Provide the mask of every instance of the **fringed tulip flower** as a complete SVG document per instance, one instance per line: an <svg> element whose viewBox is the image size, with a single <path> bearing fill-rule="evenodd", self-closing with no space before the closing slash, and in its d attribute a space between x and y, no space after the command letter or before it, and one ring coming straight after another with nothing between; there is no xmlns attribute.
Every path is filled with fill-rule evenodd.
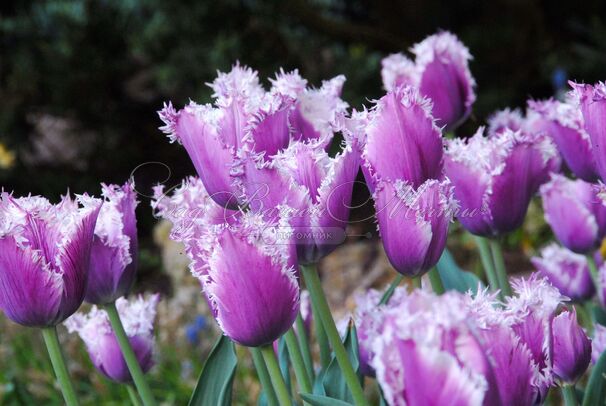
<svg viewBox="0 0 606 406"><path fill-rule="evenodd" d="M469 70L469 62L472 58L467 48L460 42L456 36L448 32L441 32L428 37L421 42L414 45L411 50L417 58L414 63L404 56L400 54L391 55L382 61L382 72L383 84L386 90L390 91L403 84L412 85L418 88L421 94L433 100L433 114L439 125L445 127L446 131L451 131L463 122L470 115L472 105L476 97L474 92L475 82Z"/></svg>
<svg viewBox="0 0 606 406"><path fill-rule="evenodd" d="M275 218L277 206L286 205L291 208L290 221L295 233L299 262L305 264L314 263L334 250L345 238L345 229L348 223L353 187L359 168L360 154L357 147L350 142L346 142L343 151L331 158L320 143L295 141L287 148L268 161L258 156L250 156L246 163L246 169L242 178L243 188L246 192L246 201L253 212L261 213L266 218Z"/></svg>
<svg viewBox="0 0 606 406"><path fill-rule="evenodd" d="M93 306L88 314L76 313L64 323L70 333L76 332L84 342L93 364L101 373L111 380L122 383L132 383L132 378L109 320L106 311ZM130 301L124 298L119 298L116 302L116 306L132 348L143 372L148 372L154 364L153 354L154 350L154 340L153 327L159 295L155 294L145 298L140 296Z"/></svg>
<svg viewBox="0 0 606 406"><path fill-rule="evenodd" d="M273 155L290 144L291 139L320 139L325 147L332 140L334 123L344 114L347 106L339 97L344 78L340 76L323 84L322 88L315 90L306 89L306 82L296 71L288 74L281 72L273 82L272 89L267 93L261 85L256 71L236 64L229 73L220 73L210 87L214 90L215 107L209 104L201 105L192 102L179 112L169 103L158 113L165 125L159 128L167 134L171 142L177 141L184 146L209 194L219 204L233 209L244 203L238 199L243 195L233 177L239 175L239 151L246 142L258 154Z"/></svg>
<svg viewBox="0 0 606 406"><path fill-rule="evenodd" d="M0 200L0 307L9 319L22 325L36 327L48 327L57 325L76 311L84 299L88 278L95 225L102 201L81 195L74 201L69 196L63 197L60 203L54 205L44 198L37 196L15 198L7 193L2 193Z"/></svg>
<svg viewBox="0 0 606 406"><path fill-rule="evenodd" d="M597 179L597 171L589 136L584 128L583 118L579 109L568 102L561 102L550 99L543 101L528 101L529 109L539 115L542 119L534 120L534 127L535 131L543 130L552 138L567 165L576 176L591 183Z"/></svg>
<svg viewBox="0 0 606 406"><path fill-rule="evenodd" d="M398 86L377 101L373 109L368 113L366 128L366 141L363 154L364 162L363 168L367 183L371 191L374 191L377 183L381 178L392 182L400 178L416 188L429 179L440 179L442 171L442 160L443 148L441 132L435 123L431 111L431 100L421 96L415 88L408 86Z"/></svg>
<svg viewBox="0 0 606 406"><path fill-rule="evenodd" d="M602 181L606 181L606 83L600 82L593 85L588 85L578 84L570 82L570 84L573 88L571 95L572 99L577 103L583 116L584 127L590 138L597 169Z"/></svg>
<svg viewBox="0 0 606 406"><path fill-rule="evenodd" d="M91 251L91 267L85 300L90 303L101 305L114 302L118 297L127 295L134 281L137 266L138 244L135 211L137 204L134 182L130 181L122 186L102 184L102 194L104 198L104 203L100 211L95 228L95 234Z"/></svg>
<svg viewBox="0 0 606 406"><path fill-rule="evenodd" d="M380 233L386 253L391 263L399 273L409 276L418 276L430 270L438 261L445 246L449 225L457 208L457 203L453 197L452 184L448 181L429 180L416 188L402 180L398 179L394 181L384 181L378 184L373 196L375 203L376 216Z"/></svg>
<svg viewBox="0 0 606 406"><path fill-rule="evenodd" d="M597 195L598 191L595 186L580 180L571 180L561 175L553 174L551 180L540 188L546 220L550 225L554 233L560 242L569 249L578 253L587 253L598 247L606 232L606 208Z"/></svg>
<svg viewBox="0 0 606 406"><path fill-rule="evenodd" d="M299 311L299 289L296 270L296 254L292 238L293 232L286 217L277 222L265 222L261 215L249 212L244 214L233 224L205 224L199 223L193 228L203 228L198 236L185 236L184 243L192 262L190 266L192 272L200 281L217 322L225 334L236 342L246 346L256 347L271 344L291 327Z"/></svg>
<svg viewBox="0 0 606 406"><path fill-rule="evenodd" d="M444 161L445 173L454 186L454 195L461 205L457 217L466 229L477 236L494 237L513 231L522 225L531 199L541 184L548 180L548 175L558 157L556 147L545 134L529 134L507 130L497 137L487 138L483 136L482 128L469 140L454 139L448 141Z"/></svg>
<svg viewBox="0 0 606 406"><path fill-rule="evenodd" d="M591 360L591 341L577 322L576 310L564 311L554 318L552 322L553 352L553 365L554 373L558 379L566 383L574 383L581 377L588 367Z"/></svg>
<svg viewBox="0 0 606 406"><path fill-rule="evenodd" d="M581 302L590 299L595 293L595 288L586 258L554 243L553 243L541 249L541 257L532 257L531 261L541 275L545 276L553 286L557 288L563 295L568 297L574 301Z"/></svg>

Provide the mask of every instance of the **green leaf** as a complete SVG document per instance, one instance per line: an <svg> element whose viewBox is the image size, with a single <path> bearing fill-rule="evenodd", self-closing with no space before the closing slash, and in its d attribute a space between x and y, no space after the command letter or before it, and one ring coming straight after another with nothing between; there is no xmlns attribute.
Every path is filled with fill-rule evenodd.
<svg viewBox="0 0 606 406"><path fill-rule="evenodd" d="M605 377L606 371L606 351L603 352L594 366L590 375L587 386L586 385L582 406L603 405L606 399L606 381Z"/></svg>
<svg viewBox="0 0 606 406"><path fill-rule="evenodd" d="M208 405L225 406L231 405L232 390L232 386L237 364L237 359L233 342L227 337L222 335L218 340L206 360L199 377L198 382L189 402L189 406L204 406Z"/></svg>
<svg viewBox="0 0 606 406"><path fill-rule="evenodd" d="M278 346L278 357L279 365L287 388L290 394L292 390L292 385L290 371L289 372L290 359L287 347L285 338L283 336L279 339Z"/></svg>
<svg viewBox="0 0 606 406"><path fill-rule="evenodd" d="M306 402L313 406L352 406L352 403L347 402L340 400L324 396L319 395L315 395L304 393L300 393L301 398Z"/></svg>
<svg viewBox="0 0 606 406"><path fill-rule="evenodd" d="M601 325L606 326L606 312L602 309L600 305L595 304L591 304L592 316L596 323L600 324Z"/></svg>
<svg viewBox="0 0 606 406"><path fill-rule="evenodd" d="M353 403L353 397L342 374L341 370L335 357L333 357L324 375L322 382L325 393L328 397ZM353 368L358 374L360 380L362 383L362 378L359 372L359 348L355 324L350 320L346 336L343 342L349 358L352 364Z"/></svg>
<svg viewBox="0 0 606 406"><path fill-rule="evenodd" d="M483 286L479 278L473 273L465 271L458 267L451 253L446 248L437 264L437 268L443 283L445 290L455 290L464 293L470 290L475 294L478 288L478 284Z"/></svg>

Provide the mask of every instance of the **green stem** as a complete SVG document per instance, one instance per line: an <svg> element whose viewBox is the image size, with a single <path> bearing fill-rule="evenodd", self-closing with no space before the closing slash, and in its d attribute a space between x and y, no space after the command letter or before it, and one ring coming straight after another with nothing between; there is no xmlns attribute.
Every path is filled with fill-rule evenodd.
<svg viewBox="0 0 606 406"><path fill-rule="evenodd" d="M267 402L269 406L276 406L278 403L277 398L272 385L270 376L264 361L263 356L259 348L255 347L249 347L257 373L263 389L265 393L267 398Z"/></svg>
<svg viewBox="0 0 606 406"><path fill-rule="evenodd" d="M337 361L352 395L356 405L367 405L362 387L357 375L353 368L338 332L322 289L321 282L315 269L308 267L301 267L302 273L309 291L312 303L316 303L317 310L335 355Z"/></svg>
<svg viewBox="0 0 606 406"><path fill-rule="evenodd" d="M504 296L511 296L512 292L507 275L507 273L503 257L500 242L497 240L490 240L490 246L493 257L496 273L500 288Z"/></svg>
<svg viewBox="0 0 606 406"><path fill-rule="evenodd" d="M263 357L279 402L279 406L291 406L292 402L291 401L289 392L287 388L275 354L272 345L268 345L260 348Z"/></svg>
<svg viewBox="0 0 606 406"><path fill-rule="evenodd" d="M142 405L135 389L132 385L133 384L127 384L126 386L129 396L130 399L133 406L140 406Z"/></svg>
<svg viewBox="0 0 606 406"><path fill-rule="evenodd" d="M311 302L312 308L313 320L315 333L320 352L320 363L323 370L329 366L331 359L331 353L328 342L328 338L325 331L324 327L319 314L320 312L317 307L317 303ZM302 266L301 264L301 268L305 267L309 267L311 271L316 272L315 264Z"/></svg>
<svg viewBox="0 0 606 406"><path fill-rule="evenodd" d="M69 375L61 349L58 338L56 328L55 326L41 329L42 333L51 361L58 382L59 382L65 401L68 406L74 406L79 404L72 384Z"/></svg>
<svg viewBox="0 0 606 406"><path fill-rule="evenodd" d="M597 291L599 291L600 285L599 280L600 282L599 274L595 260L592 254L587 254L589 255L586 255L588 265L593 281Z"/></svg>
<svg viewBox="0 0 606 406"><path fill-rule="evenodd" d="M296 378L301 390L305 393L312 393L312 387L303 359L294 330L292 328L287 332L285 334L285 340L295 373Z"/></svg>
<svg viewBox="0 0 606 406"><path fill-rule="evenodd" d="M571 385L565 384L561 387L562 396L564 400L564 405L567 406L578 406L578 400L576 396L574 384Z"/></svg>
<svg viewBox="0 0 606 406"><path fill-rule="evenodd" d="M313 366L313 362L310 350L309 342L305 325L304 321L301 314L299 313L296 320L297 336L299 347L300 348L307 373L310 380L312 382L314 381L315 377Z"/></svg>
<svg viewBox="0 0 606 406"><path fill-rule="evenodd" d="M445 293L445 289L442 282L439 272L436 267L434 267L429 271L428 275L434 292L438 295Z"/></svg>
<svg viewBox="0 0 606 406"><path fill-rule="evenodd" d="M104 306L108 316L109 320L131 375L144 405L149 406L157 404L151 392L150 388L142 371L136 356L131 346L127 335L125 331L116 308L115 303L111 303Z"/></svg>
<svg viewBox="0 0 606 406"><path fill-rule="evenodd" d="M387 304L392 296L396 289L402 281L404 277L403 275L398 273L391 283L388 288L384 293L379 303L379 305L383 305Z"/></svg>
<svg viewBox="0 0 606 406"><path fill-rule="evenodd" d="M420 276L416 276L418 277L413 277L412 276L411 281L413 288L420 289L422 288L422 277Z"/></svg>
<svg viewBox="0 0 606 406"><path fill-rule="evenodd" d="M490 287L493 292L499 290L499 285L489 245L488 240L482 237L477 236L473 235L474 239L480 253L481 261ZM500 294L500 295L502 299L502 295Z"/></svg>

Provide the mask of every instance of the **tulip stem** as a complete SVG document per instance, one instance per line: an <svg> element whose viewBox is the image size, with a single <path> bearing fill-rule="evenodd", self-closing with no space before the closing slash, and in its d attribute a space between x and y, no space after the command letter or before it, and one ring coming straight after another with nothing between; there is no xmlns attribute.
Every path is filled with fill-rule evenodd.
<svg viewBox="0 0 606 406"><path fill-rule="evenodd" d="M388 288L384 293L380 300L379 305L386 305L389 301L390 299L393 295L396 289L400 284L402 281L404 277L403 275L398 273L391 283Z"/></svg>
<svg viewBox="0 0 606 406"><path fill-rule="evenodd" d="M480 253L481 261L491 290L495 291L499 291L499 285L489 245L488 240L482 237L477 236L473 235L474 239ZM502 299L502 294L499 294L501 297Z"/></svg>
<svg viewBox="0 0 606 406"><path fill-rule="evenodd" d="M501 246L499 240L490 240L490 246L493 257L498 283L503 295L507 297L512 295L512 291L510 286L504 261Z"/></svg>
<svg viewBox="0 0 606 406"><path fill-rule="evenodd" d="M142 406L142 405L139 398L135 388L131 384L127 384L126 386L129 397L133 406Z"/></svg>
<svg viewBox="0 0 606 406"><path fill-rule="evenodd" d="M433 267L429 272L428 275L434 292L438 295L445 293L445 289L438 270L437 267Z"/></svg>
<svg viewBox="0 0 606 406"><path fill-rule="evenodd" d="M578 406L578 400L576 396L574 384L571 385L565 384L561 387L562 396L564 400L564 405L567 406Z"/></svg>
<svg viewBox="0 0 606 406"><path fill-rule="evenodd" d="M75 406L79 404L72 384L69 375L61 349L57 334L56 327L50 327L41 329L42 333L57 380L61 388L65 401L68 406Z"/></svg>
<svg viewBox="0 0 606 406"><path fill-rule="evenodd" d="M138 392L145 406L155 405L156 403L149 386L139 364L136 356L132 348L128 337L125 331L114 302L109 304L105 305L105 309L108 315L109 320L125 360Z"/></svg>
<svg viewBox="0 0 606 406"><path fill-rule="evenodd" d="M301 268L304 279L310 294L312 305L314 302L329 341L333 349L337 361L356 405L368 405L358 376L354 370L333 319L326 299L324 295L318 273L313 267L302 266Z"/></svg>
<svg viewBox="0 0 606 406"><path fill-rule="evenodd" d="M260 348L263 357L279 402L279 406L291 406L292 402L291 401L289 392L287 388L275 354L272 345L268 345Z"/></svg>
<svg viewBox="0 0 606 406"><path fill-rule="evenodd" d="M312 393L312 387L299 346L296 335L292 327L290 330L286 332L284 336L288 350L293 366L296 378L303 393Z"/></svg>
<svg viewBox="0 0 606 406"><path fill-rule="evenodd" d="M329 347L328 340L321 318L319 314L320 312L315 301L311 301L315 333L320 352L320 362L322 369L326 369L329 365L331 360L331 352ZM315 263L310 265L306 265L305 267L309 267L313 272L317 272L316 271ZM302 264L301 268L304 267Z"/></svg>
<svg viewBox="0 0 606 406"><path fill-rule="evenodd" d="M418 277L413 277L411 278L411 282L413 289L422 289L422 277L420 276L416 276Z"/></svg>
<svg viewBox="0 0 606 406"><path fill-rule="evenodd" d="M596 291L599 291L600 287L600 281L599 274L595 260L593 256L594 255L589 254L587 255L586 256L588 265L594 284L596 288Z"/></svg>
<svg viewBox="0 0 606 406"><path fill-rule="evenodd" d="M268 406L274 406L278 405L278 401L273 387L272 385L270 376L264 361L263 356L259 348L255 347L250 347L250 350L256 370L264 392L266 396Z"/></svg>
<svg viewBox="0 0 606 406"><path fill-rule="evenodd" d="M311 383L315 378L312 356L311 355L307 334L304 321L302 317L301 313L299 313L296 320L297 335L298 342L303 358L303 359L308 376Z"/></svg>

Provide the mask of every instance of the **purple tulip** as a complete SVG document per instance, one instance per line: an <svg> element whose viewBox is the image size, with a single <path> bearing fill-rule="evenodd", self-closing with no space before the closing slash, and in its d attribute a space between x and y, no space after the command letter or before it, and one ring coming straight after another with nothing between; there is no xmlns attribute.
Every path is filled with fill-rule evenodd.
<svg viewBox="0 0 606 406"><path fill-rule="evenodd" d="M592 346L591 357L591 361L595 364L606 349L606 327L598 323L594 324L594 330L593 337L591 341Z"/></svg>
<svg viewBox="0 0 606 406"><path fill-rule="evenodd" d="M334 250L345 238L345 229L348 223L353 187L359 168L360 154L357 148L350 142L346 143L343 151L333 158L328 155L321 142L295 142L268 161L256 156L249 157L242 181L246 192L246 201L253 212L261 213L267 219L275 218L281 204L291 208L290 220L295 232L299 263L314 263Z"/></svg>
<svg viewBox="0 0 606 406"><path fill-rule="evenodd" d="M76 313L66 321L65 325L70 333L76 332L84 342L94 366L104 375L111 380L122 383L132 383L132 378L119 346L117 339L112 329L106 311L93 306L88 314ZM143 372L148 372L154 364L153 356L154 346L153 324L156 314L156 309L160 296L156 294L145 299L141 296L130 301L122 297L116 301L116 306L130 343Z"/></svg>
<svg viewBox="0 0 606 406"><path fill-rule="evenodd" d="M282 218L279 223L269 223L263 220L261 215L249 212L242 215L237 223L214 225L197 224L197 227L203 227L207 230L201 238L186 239L185 244L192 259L192 272L200 281L219 325L225 334L242 345L255 347L271 344L291 327L299 311L299 289L296 270L296 254L292 240L293 229L288 225L288 218Z"/></svg>
<svg viewBox="0 0 606 406"><path fill-rule="evenodd" d="M497 137L484 138L481 129L469 140L456 139L448 140L444 163L445 173L454 186L454 196L459 201L460 207L458 218L465 228L473 234L488 237L493 237L513 231L522 225L530 200L537 191L540 185L548 179L548 174L553 167L557 154L555 147L545 134L529 134L507 130Z"/></svg>
<svg viewBox="0 0 606 406"><path fill-rule="evenodd" d="M554 374L562 381L568 383L574 383L581 377L588 367L591 360L591 341L577 322L576 310L564 311L554 318L552 322L553 352L553 364Z"/></svg>
<svg viewBox="0 0 606 406"><path fill-rule="evenodd" d="M90 303L102 305L114 302L119 297L127 295L133 285L137 266L138 243L135 211L137 204L133 181L129 181L122 186L102 184L102 194L105 199L97 220L91 255L91 266L85 300Z"/></svg>
<svg viewBox="0 0 606 406"><path fill-rule="evenodd" d="M581 180L571 180L561 175L553 174L551 180L540 188L546 220L550 225L554 233L560 242L569 249L578 253L587 253L598 247L606 232L606 207L598 197L596 187Z"/></svg>
<svg viewBox="0 0 606 406"><path fill-rule="evenodd" d="M88 277L95 224L102 201L85 196L78 196L77 200L73 200L68 196L63 197L60 203L54 205L44 198L37 196L15 198L7 193L2 193L0 200L0 307L9 318L15 322L26 326L47 327L57 325L76 311L84 299Z"/></svg>
<svg viewBox="0 0 606 406"><path fill-rule="evenodd" d="M386 253L391 263L399 273L409 276L416 276L426 272L435 266L440 257L445 246L449 224L458 205L453 197L452 186L449 181L428 180L417 188L399 179L394 182L390 181L385 181L377 185L374 195L376 214L378 226Z"/></svg>
<svg viewBox="0 0 606 406"><path fill-rule="evenodd" d="M367 183L371 191L375 189L377 182L383 179L391 181L401 179L411 184L416 188L429 179L437 179L441 177L443 148L441 132L434 123L434 119L431 113L431 103L428 99L421 96L415 88L408 86L400 86L389 92L379 100L367 116L366 133L366 141L363 154L364 162L363 168Z"/></svg>
<svg viewBox="0 0 606 406"><path fill-rule="evenodd" d="M543 101L528 101L530 111L536 113L540 118L534 120L533 126L535 131L543 130L552 138L567 165L576 176L591 183L597 179L596 165L592 153L591 141L584 127L583 118L579 109L571 104L550 99Z"/></svg>
<svg viewBox="0 0 606 406"><path fill-rule="evenodd" d="M383 84L386 90L390 91L403 84L412 85L418 88L421 94L433 100L433 114L436 118L440 126L444 126L446 131L451 131L465 121L471 112L471 108L476 97L474 92L475 82L469 70L468 64L472 58L467 48L460 42L456 36L448 32L441 32L428 37L421 42L414 45L411 50L416 56L415 64L401 54L390 55L382 61L382 72Z"/></svg>
<svg viewBox="0 0 606 406"><path fill-rule="evenodd" d="M514 109L506 108L492 114L488 119L488 137L494 137L503 133L508 129L515 132L523 129L524 127L525 119L519 109Z"/></svg>
<svg viewBox="0 0 606 406"><path fill-rule="evenodd" d="M270 156L287 147L292 139L319 139L325 146L329 144L334 133L333 126L345 112L347 104L340 99L340 91L345 79L341 76L325 82L319 90L306 89L306 81L295 72L278 74L270 91L266 92L260 84L256 71L236 64L229 73L220 73L210 86L214 92L215 106L192 103L177 112L169 102L158 114L165 125L159 128L169 136L171 142L177 141L183 144L208 192L218 204L233 209L240 205L242 193L234 179L241 169L239 152L244 147L256 153Z"/></svg>
<svg viewBox="0 0 606 406"><path fill-rule="evenodd" d="M541 275L545 276L551 284L559 290L561 294L568 297L574 301L581 302L590 299L595 293L595 287L592 280L586 257L572 252L567 249L556 244L552 243L541 250L541 257L533 257L531 261Z"/></svg>
<svg viewBox="0 0 606 406"><path fill-rule="evenodd" d="M590 138L593 150L593 154L597 166L597 170L602 180L606 182L606 84L602 82L592 85L586 85L569 82L573 89L571 93L571 97L580 107L584 122L584 127Z"/></svg>

